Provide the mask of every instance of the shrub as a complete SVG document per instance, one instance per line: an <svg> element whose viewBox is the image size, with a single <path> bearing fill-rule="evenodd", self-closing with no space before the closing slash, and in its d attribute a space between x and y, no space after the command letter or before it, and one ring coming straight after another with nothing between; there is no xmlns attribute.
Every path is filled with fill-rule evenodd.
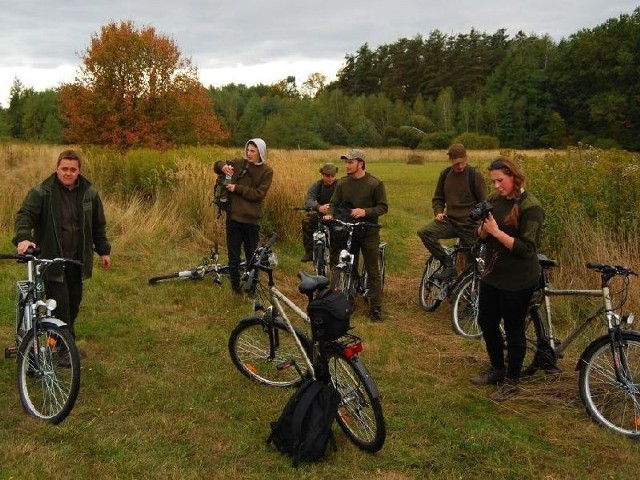
<svg viewBox="0 0 640 480"><path fill-rule="evenodd" d="M452 143L462 143L467 149L478 150L494 150L500 148L499 138L487 135L482 135L475 132L468 132L459 135L453 139Z"/></svg>

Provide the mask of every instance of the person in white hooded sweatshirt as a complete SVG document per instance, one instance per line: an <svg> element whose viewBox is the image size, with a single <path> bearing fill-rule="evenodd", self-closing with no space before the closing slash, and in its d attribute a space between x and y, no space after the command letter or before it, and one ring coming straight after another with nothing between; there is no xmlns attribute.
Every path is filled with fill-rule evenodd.
<svg viewBox="0 0 640 480"><path fill-rule="evenodd" d="M226 235L229 269L231 284L234 293L241 294L239 265L243 248L246 260L250 259L259 243L260 223L263 212L264 200L272 182L273 174L273 169L265 163L267 150L265 141L260 138L254 138L247 141L242 158L238 158L228 161L219 161L214 164L214 173L232 176L227 186L229 206L226 212Z"/></svg>

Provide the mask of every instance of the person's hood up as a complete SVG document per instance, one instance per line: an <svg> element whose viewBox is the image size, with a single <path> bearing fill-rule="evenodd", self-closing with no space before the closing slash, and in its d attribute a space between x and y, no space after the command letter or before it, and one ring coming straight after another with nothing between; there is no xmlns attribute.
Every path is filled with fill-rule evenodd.
<svg viewBox="0 0 640 480"><path fill-rule="evenodd" d="M266 143L263 139L259 138L254 138L247 141L245 145L243 156L246 160L246 151L249 144L251 143L255 144L259 152L260 158L260 162L257 163L258 166L266 162L266 158L267 148Z"/></svg>

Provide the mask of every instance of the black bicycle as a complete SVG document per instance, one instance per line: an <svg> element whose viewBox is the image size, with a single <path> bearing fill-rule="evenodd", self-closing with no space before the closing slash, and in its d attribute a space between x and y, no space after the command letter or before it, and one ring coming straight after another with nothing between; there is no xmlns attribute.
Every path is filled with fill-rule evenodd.
<svg viewBox="0 0 640 480"><path fill-rule="evenodd" d="M312 262L314 271L316 275L329 276L331 261L331 230L329 225L322 219L322 215L318 213L318 219L317 226L313 233L313 258ZM312 212L316 212L316 210L308 207L294 207L295 210L303 211L308 213Z"/></svg>
<svg viewBox="0 0 640 480"><path fill-rule="evenodd" d="M215 243L209 256L204 258L201 264L191 268L162 275L151 277L148 281L150 285L155 285L160 283L178 280L202 280L208 276L212 277L213 283L221 285L223 276L229 276L229 265L224 263L219 263L219 254L218 243ZM243 271L247 263L242 261L239 268Z"/></svg>
<svg viewBox="0 0 640 480"><path fill-rule="evenodd" d="M368 273L364 267L364 261L360 267L358 252L355 252L353 248L353 238L356 232L371 228L380 229L381 225L365 221L347 222L337 219L332 219L322 221L328 225L332 225L336 229L343 229L346 233L346 243L345 248L341 250L338 258L338 262L332 273L331 281L332 287L344 293L352 304L355 300L356 295L360 295L367 301L371 296ZM378 264L381 280L381 288L384 289L386 269L386 256L387 242L380 242L378 246Z"/></svg>
<svg viewBox="0 0 640 480"><path fill-rule="evenodd" d="M441 278L439 274L444 270L444 265L432 254L428 259L424 269L418 293L419 303L423 310L430 312L435 311L445 299L453 300L455 294L459 293L459 287L471 280L472 286L477 285L478 275L484 267L483 262L483 247L478 242L474 247L462 246L459 237L452 246L443 246L447 256L456 268L457 274L448 278ZM475 264L468 264L466 259L471 251ZM452 318L454 330L463 336L463 332L456 328L456 320Z"/></svg>
<svg viewBox="0 0 640 480"><path fill-rule="evenodd" d="M330 382L340 394L341 399L336 420L350 441L366 452L376 452L382 448L387 434L378 389L371 375L359 356L363 349L362 341L359 337L346 333L344 328L328 338L319 337L312 326L310 336L297 326L293 325L286 312L285 306L309 326L311 322L310 316L276 288L272 270L276 263L271 248L275 240L275 235L256 250L243 277L244 290L254 299L254 311L263 313L243 318L229 335L228 348L232 360L237 369L245 376L264 385L280 387L295 387L308 377ZM299 289L310 301L321 292L326 294L329 281L326 277L309 275L301 271ZM265 273L268 281L264 282L260 273Z"/></svg>
<svg viewBox="0 0 640 480"><path fill-rule="evenodd" d="M46 270L53 265L63 265L67 268L81 268L82 264L76 260L60 258L50 260L39 258L39 249L30 249L24 254L0 254L0 259L10 259L26 264L27 279L17 281L16 304L16 323L14 339L14 346L5 348L4 358L16 358L17 366L17 385L23 407L31 416L56 425L66 418L74 407L80 389L80 356L72 334L67 324L51 315L57 305L55 299L45 299L43 276Z"/></svg>

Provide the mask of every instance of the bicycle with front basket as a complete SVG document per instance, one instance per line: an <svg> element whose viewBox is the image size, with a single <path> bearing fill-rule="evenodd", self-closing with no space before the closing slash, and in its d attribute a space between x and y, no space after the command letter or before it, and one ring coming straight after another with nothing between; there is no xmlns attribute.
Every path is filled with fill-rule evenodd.
<svg viewBox="0 0 640 480"><path fill-rule="evenodd" d="M4 358L16 358L17 366L17 384L21 402L26 412L36 418L50 423L57 424L64 420L74 407L79 392L80 382L80 356L72 334L67 324L51 315L57 305L55 299L45 299L43 275L48 268L54 265L63 265L67 268L81 268L82 264L76 260L60 258L50 259L38 258L39 250L29 248L25 254L6 253L0 254L0 259L9 259L26 264L27 279L17 281L16 303L16 323L14 335L14 346L5 348Z"/></svg>
<svg viewBox="0 0 640 480"><path fill-rule="evenodd" d="M535 330L536 339L534 360L523 370L523 376L530 376L540 369L552 373L559 372L557 362L564 352L593 321L600 319L607 327L607 332L593 340L582 352L575 367L579 372L579 384L580 396L588 414L595 422L625 436L636 439L640 439L640 332L627 329L634 321L633 313L623 313L622 308L626 302L629 290L629 277L638 274L626 266L588 263L585 268L600 273L600 289L554 289L550 282L548 270L558 265L555 261L545 257L540 261L543 268L541 276L541 293L531 305L529 317L529 327ZM559 340L552 319L551 298L554 296L600 297L602 301L576 325L563 341ZM620 276L623 287L615 294L618 298L617 304L613 303L614 294L611 290L611 280Z"/></svg>
<svg viewBox="0 0 640 480"><path fill-rule="evenodd" d="M386 428L378 389L371 375L359 356L363 349L362 340L357 336L345 333L336 338L324 339L317 336L313 330L311 336L292 323L284 307L311 326L311 318L290 299L276 287L273 272L276 262L271 248L275 240L275 235L256 250L243 277L244 290L253 298L255 312L263 312L242 319L230 334L228 348L233 364L245 376L264 385L279 387L295 387L310 377L332 384L339 393L341 398L336 420L350 441L364 451L375 452L382 448L386 435ZM299 289L310 301L327 290L329 281L326 277L309 275L301 271ZM265 274L267 278L266 283L260 275Z"/></svg>
<svg viewBox="0 0 640 480"><path fill-rule="evenodd" d="M219 262L219 254L218 243L215 243L209 256L204 258L200 264L188 269L174 272L149 278L148 283L153 286L161 283L179 280L201 280L208 276L212 277L213 283L221 285L223 276L229 276L229 269L228 264ZM240 265L240 270L244 269L246 262L242 261Z"/></svg>

